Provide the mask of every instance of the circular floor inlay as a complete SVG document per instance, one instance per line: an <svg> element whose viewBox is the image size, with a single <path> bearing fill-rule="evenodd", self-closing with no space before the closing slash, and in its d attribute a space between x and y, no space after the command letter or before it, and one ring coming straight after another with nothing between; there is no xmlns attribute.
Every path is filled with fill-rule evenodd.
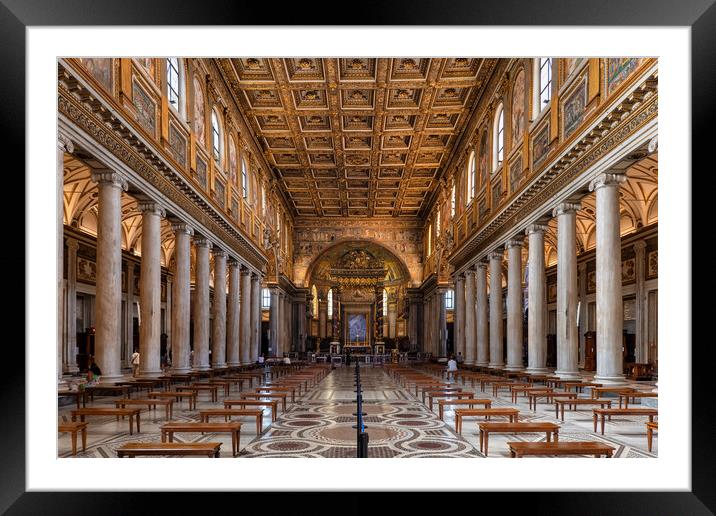
<svg viewBox="0 0 716 516"><path fill-rule="evenodd" d="M295 418L308 419L317 419L322 417L321 415L317 414L295 414L291 416Z"/></svg>
<svg viewBox="0 0 716 516"><path fill-rule="evenodd" d="M305 421L301 420L289 421L284 420L281 424L292 427L301 427L314 426L316 423L312 421Z"/></svg>
<svg viewBox="0 0 716 516"><path fill-rule="evenodd" d="M274 451L296 451L308 449L311 445L309 443L294 441L278 441L280 442L267 443L264 448Z"/></svg>
<svg viewBox="0 0 716 516"><path fill-rule="evenodd" d="M407 421L399 421L395 423L402 426L409 426L413 427L422 426L428 426L433 424L429 421L415 420L411 420Z"/></svg>
<svg viewBox="0 0 716 516"><path fill-rule="evenodd" d="M321 428L315 431L309 430L318 440L344 444L348 442L355 443L357 435L355 428L352 428L352 424L339 424ZM373 444L390 441L399 440L411 435L410 430L400 428L396 426L378 425L368 425L366 431L369 436L369 442Z"/></svg>
<svg viewBox="0 0 716 516"><path fill-rule="evenodd" d="M419 441L417 442L411 443L415 448L429 450L449 449L450 447L448 444L440 442L430 441Z"/></svg>

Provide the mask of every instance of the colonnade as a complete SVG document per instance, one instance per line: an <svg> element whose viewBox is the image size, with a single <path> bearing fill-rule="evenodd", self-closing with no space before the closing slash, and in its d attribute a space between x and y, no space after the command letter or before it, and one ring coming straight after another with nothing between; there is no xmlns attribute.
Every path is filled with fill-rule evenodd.
<svg viewBox="0 0 716 516"><path fill-rule="evenodd" d="M522 249L524 237L528 238L528 317L527 334L528 361L526 371L532 374L542 374L546 371L547 345L547 315L544 234L547 226L542 221L530 225L521 233L510 236L503 244L487 253L488 263L479 260L455 276L456 308L456 351L462 353L465 364L512 370L524 370L522 323ZM596 334L597 368L595 380L604 384L623 382L621 251L619 202L619 185L627 179L625 175L606 172L601 174L589 184L589 190L596 192L596 299L597 329ZM564 379L579 377L578 367L577 302L579 293L577 287L576 212L582 207L576 202L562 202L553 209L552 214L557 220L558 259L557 266L557 367L555 374ZM506 319L507 363L503 356L503 265L505 248L507 252L507 315ZM488 303L486 274L488 266L490 274Z"/></svg>

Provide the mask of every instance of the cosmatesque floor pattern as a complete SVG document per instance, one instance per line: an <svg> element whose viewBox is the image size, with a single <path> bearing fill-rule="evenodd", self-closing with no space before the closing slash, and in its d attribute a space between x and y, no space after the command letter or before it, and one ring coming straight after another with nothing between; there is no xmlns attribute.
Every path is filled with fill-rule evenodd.
<svg viewBox="0 0 716 516"><path fill-rule="evenodd" d="M339 367L331 372L325 379L288 405L285 413L279 408L277 421L272 423L270 409L265 409L261 434L256 434L255 418L241 418L240 458L301 457L331 457L352 458L356 456L354 367ZM432 410L410 391L395 383L383 367L361 367L366 431L369 435L369 457L396 458L458 457L467 458L485 457L479 450L477 418L464 418L461 436L455 432L454 406L447 407L443 420L439 419L437 405ZM615 458L656 458L658 449L658 433L654 434L652 453L647 451L645 423L647 418L638 416L616 417L606 423L605 435L593 432L592 413L587 407L565 412L565 421L555 418L554 405L541 401L534 411L528 408L527 398L522 397L512 404L509 392L502 390L495 398L489 388L484 393L470 386L469 382L462 389L475 392L475 397L492 399L492 407L514 407L520 409L519 422L548 421L560 424L559 441L588 440L605 442L615 448ZM127 442L160 441L160 425L165 421L163 408L155 411L141 410L141 433L128 434L128 421L109 416L89 418L87 451L78 450L77 457L116 457L116 448ZM545 441L545 434L490 434L489 458L509 457L506 441ZM185 402L175 403L173 421L198 421L198 409L222 407L222 395L215 404L210 401L207 393L201 392L196 410L189 411ZM221 458L231 458L231 441L228 434L177 433L174 440L185 442L222 441ZM69 434L60 434L58 440L58 457L72 457ZM59 407L59 420L68 421L74 404ZM98 397L91 406L113 406L112 397Z"/></svg>

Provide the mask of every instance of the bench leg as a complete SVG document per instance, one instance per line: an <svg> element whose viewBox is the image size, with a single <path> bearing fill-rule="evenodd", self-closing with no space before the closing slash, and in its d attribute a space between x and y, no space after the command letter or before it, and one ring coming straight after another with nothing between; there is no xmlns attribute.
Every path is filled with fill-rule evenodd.
<svg viewBox="0 0 716 516"><path fill-rule="evenodd" d="M605 417L603 413L601 416L601 434L604 435L605 425Z"/></svg>
<svg viewBox="0 0 716 516"><path fill-rule="evenodd" d="M86 451L87 431L86 427L83 427L81 431L82 432L81 436L82 440L82 449L84 453Z"/></svg>
<svg viewBox="0 0 716 516"><path fill-rule="evenodd" d="M77 441L77 431L75 430L71 432L72 448L72 455L74 456L76 455Z"/></svg>
<svg viewBox="0 0 716 516"><path fill-rule="evenodd" d="M651 428L647 428L647 437L648 451L650 452L652 451L652 447L653 431Z"/></svg>
<svg viewBox="0 0 716 516"><path fill-rule="evenodd" d="M137 433L140 433L140 413L137 413L136 420Z"/></svg>
<svg viewBox="0 0 716 516"><path fill-rule="evenodd" d="M595 434L597 431L597 414L593 414L593 418L594 430Z"/></svg>

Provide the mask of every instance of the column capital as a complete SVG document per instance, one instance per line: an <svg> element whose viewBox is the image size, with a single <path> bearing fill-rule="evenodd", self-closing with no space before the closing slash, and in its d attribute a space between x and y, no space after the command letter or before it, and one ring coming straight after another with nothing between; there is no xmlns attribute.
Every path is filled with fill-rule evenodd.
<svg viewBox="0 0 716 516"><path fill-rule="evenodd" d="M209 249L212 249L213 245L213 243L207 238L203 236L197 236L194 240L195 246L198 247L205 247Z"/></svg>
<svg viewBox="0 0 716 516"><path fill-rule="evenodd" d="M626 174L618 173L605 172L600 174L594 179L590 182L589 187L589 191L595 191L601 187L610 186L617 186L627 180Z"/></svg>
<svg viewBox="0 0 716 516"><path fill-rule="evenodd" d="M155 201L151 200L142 200L137 203L139 211L143 213L148 212L152 213L156 213L161 218L166 217L166 210L160 204Z"/></svg>
<svg viewBox="0 0 716 516"><path fill-rule="evenodd" d="M256 281L260 282L261 280L261 276L258 274L254 272L252 272L251 277L252 281Z"/></svg>
<svg viewBox="0 0 716 516"><path fill-rule="evenodd" d="M237 267L241 264L240 263L237 259L232 256L228 256L227 263L228 266L231 267Z"/></svg>
<svg viewBox="0 0 716 516"><path fill-rule="evenodd" d="M70 138L60 133L57 141L58 149L71 154L74 152L74 147L73 143Z"/></svg>
<svg viewBox="0 0 716 516"><path fill-rule="evenodd" d="M182 221L171 222L171 228L174 233L183 233L193 237L194 231L192 227L188 224Z"/></svg>
<svg viewBox="0 0 716 516"><path fill-rule="evenodd" d="M525 244L521 238L513 238L505 242L505 249L509 249L513 247L521 247Z"/></svg>
<svg viewBox="0 0 716 516"><path fill-rule="evenodd" d="M476 263L476 269L480 269L481 270L486 271L489 265L488 262L482 261Z"/></svg>
<svg viewBox="0 0 716 516"><path fill-rule="evenodd" d="M212 248L212 253L215 258L226 258L228 257L228 253L222 249L217 246Z"/></svg>
<svg viewBox="0 0 716 516"><path fill-rule="evenodd" d="M490 261L494 260L498 260L502 261L504 257L503 255L503 251L501 250L496 250L491 252L487 255Z"/></svg>
<svg viewBox="0 0 716 516"><path fill-rule="evenodd" d="M645 240L637 240L633 245L633 249L637 252L643 251L646 247L646 245L647 245Z"/></svg>
<svg viewBox="0 0 716 516"><path fill-rule="evenodd" d="M556 217L563 214L577 213L576 212L582 209L581 203L577 202L564 202L557 205L553 210L552 216Z"/></svg>
<svg viewBox="0 0 716 516"><path fill-rule="evenodd" d="M91 180L99 184L106 184L119 187L126 192L128 189L128 183L119 173L109 170L104 170L100 171L93 171L91 175Z"/></svg>
<svg viewBox="0 0 716 516"><path fill-rule="evenodd" d="M79 241L73 238L66 238L66 244L69 250L73 250L75 251L78 249L79 245Z"/></svg>
<svg viewBox="0 0 716 516"><path fill-rule="evenodd" d="M251 270L245 267L244 266L241 270L241 275L244 276L248 276L251 274Z"/></svg>
<svg viewBox="0 0 716 516"><path fill-rule="evenodd" d="M658 149L658 135L653 137L650 141L648 145L648 151L649 153L653 153L657 151Z"/></svg>
<svg viewBox="0 0 716 516"><path fill-rule="evenodd" d="M535 223L528 226L525 230L525 234L529 236L530 235L534 233L543 233L547 231L548 227L547 225L539 224Z"/></svg>

